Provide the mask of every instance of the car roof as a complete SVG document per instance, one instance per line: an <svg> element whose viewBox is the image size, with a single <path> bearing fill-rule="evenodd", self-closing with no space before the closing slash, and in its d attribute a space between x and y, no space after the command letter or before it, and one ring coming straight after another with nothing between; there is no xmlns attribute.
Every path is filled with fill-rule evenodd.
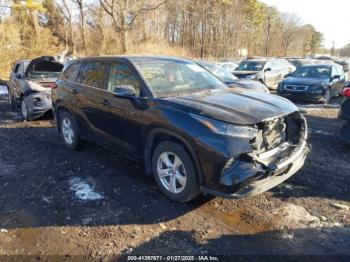
<svg viewBox="0 0 350 262"><path fill-rule="evenodd" d="M128 60L132 62L135 61L146 61L159 60L168 61L189 62L193 62L192 60L184 58L170 56L166 56L146 55L113 55L109 56L96 56L80 58L79 58L74 61L88 61L92 60L113 61L117 59Z"/></svg>
<svg viewBox="0 0 350 262"><path fill-rule="evenodd" d="M320 63L318 64L310 64L302 66L303 67L330 67L334 66L334 64Z"/></svg>

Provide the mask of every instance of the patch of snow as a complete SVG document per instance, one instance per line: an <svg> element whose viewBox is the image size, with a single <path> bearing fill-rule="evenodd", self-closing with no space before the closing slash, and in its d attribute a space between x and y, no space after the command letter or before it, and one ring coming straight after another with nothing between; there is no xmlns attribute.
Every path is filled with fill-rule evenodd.
<svg viewBox="0 0 350 262"><path fill-rule="evenodd" d="M73 177L75 178L70 179L69 183L70 185L70 189L74 192L76 197L81 200L96 200L103 199L103 198L102 194L99 193L94 191L94 188L85 181L78 177Z"/></svg>
<svg viewBox="0 0 350 262"><path fill-rule="evenodd" d="M329 132L320 130L316 130L309 128L309 133L314 134L324 135L328 136L332 136L337 135L333 132Z"/></svg>
<svg viewBox="0 0 350 262"><path fill-rule="evenodd" d="M301 104L297 104L297 105L299 109L310 110L319 110L327 108L339 108L340 106L340 104L329 104L325 105L319 104L309 104L305 105Z"/></svg>
<svg viewBox="0 0 350 262"><path fill-rule="evenodd" d="M320 219L317 217L310 214L304 207L296 205L291 203L287 203L279 209L277 213L281 216L281 218L278 223L281 228L295 229L298 228L319 227L321 226Z"/></svg>

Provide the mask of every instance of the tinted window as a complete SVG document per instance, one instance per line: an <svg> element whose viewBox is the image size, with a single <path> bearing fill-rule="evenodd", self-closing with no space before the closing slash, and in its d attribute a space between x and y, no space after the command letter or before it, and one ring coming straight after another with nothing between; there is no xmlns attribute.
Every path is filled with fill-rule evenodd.
<svg viewBox="0 0 350 262"><path fill-rule="evenodd" d="M62 73L67 80L72 81L76 81L77 79L78 74L81 66L81 63L75 63L71 65Z"/></svg>
<svg viewBox="0 0 350 262"><path fill-rule="evenodd" d="M131 86L135 89L136 95L140 95L140 85L135 75L132 71L130 67L130 66L125 63L121 62L116 62L111 64L108 82L108 91L114 92L115 87L126 86Z"/></svg>
<svg viewBox="0 0 350 262"><path fill-rule="evenodd" d="M79 81L81 84L89 86L103 89L104 88L105 68L105 64L101 62L86 62L82 67L81 71L79 75Z"/></svg>

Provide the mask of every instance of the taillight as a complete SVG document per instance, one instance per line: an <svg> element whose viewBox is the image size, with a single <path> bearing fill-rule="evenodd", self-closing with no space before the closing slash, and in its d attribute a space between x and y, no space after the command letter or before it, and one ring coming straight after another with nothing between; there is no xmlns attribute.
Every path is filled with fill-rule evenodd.
<svg viewBox="0 0 350 262"><path fill-rule="evenodd" d="M343 91L342 95L346 97L350 97L350 88L348 87L347 87L343 89Z"/></svg>
<svg viewBox="0 0 350 262"><path fill-rule="evenodd" d="M55 89L59 86L55 83L51 83L50 86L52 89Z"/></svg>

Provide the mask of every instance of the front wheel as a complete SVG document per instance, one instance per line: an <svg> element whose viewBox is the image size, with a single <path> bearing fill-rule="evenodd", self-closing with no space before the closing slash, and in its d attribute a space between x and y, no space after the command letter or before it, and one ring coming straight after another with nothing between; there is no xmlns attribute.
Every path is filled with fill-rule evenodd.
<svg viewBox="0 0 350 262"><path fill-rule="evenodd" d="M322 103L324 104L328 104L331 98L331 92L330 88L327 88L325 92L325 93Z"/></svg>
<svg viewBox="0 0 350 262"><path fill-rule="evenodd" d="M30 114L28 110L28 107L24 99L22 99L21 102L21 111L23 119L23 120L28 121L26 120L30 120Z"/></svg>
<svg viewBox="0 0 350 262"><path fill-rule="evenodd" d="M179 144L172 142L166 141L159 144L154 151L152 161L153 175L158 186L164 195L173 200L179 202L186 202L195 198L199 193L199 186L197 173L191 158L184 148Z"/></svg>
<svg viewBox="0 0 350 262"><path fill-rule="evenodd" d="M59 124L58 126L61 137L65 145L72 150L74 150L78 149L78 148L81 143L78 132L78 130L75 119L74 118L71 114L66 111L61 110L59 113Z"/></svg>

